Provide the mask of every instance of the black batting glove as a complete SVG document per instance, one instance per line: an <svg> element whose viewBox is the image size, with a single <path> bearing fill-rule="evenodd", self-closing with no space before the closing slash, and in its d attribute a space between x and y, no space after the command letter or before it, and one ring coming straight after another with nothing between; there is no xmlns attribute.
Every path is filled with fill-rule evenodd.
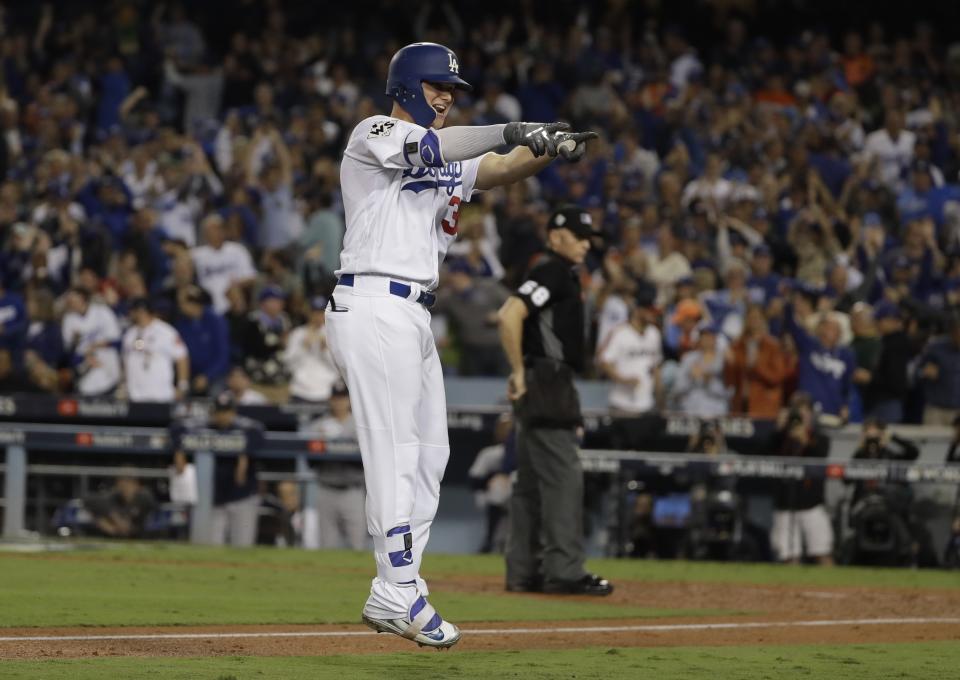
<svg viewBox="0 0 960 680"><path fill-rule="evenodd" d="M586 151L586 141L598 138L598 134L593 131L573 133L561 132L555 135L557 148L560 155L569 162L577 162L582 158Z"/></svg>
<svg viewBox="0 0 960 680"><path fill-rule="evenodd" d="M563 122L545 123L532 123L512 122L505 125L503 136L506 143L519 145L528 147L535 157L540 157L546 154L552 158L559 154L557 134L569 129L569 125Z"/></svg>

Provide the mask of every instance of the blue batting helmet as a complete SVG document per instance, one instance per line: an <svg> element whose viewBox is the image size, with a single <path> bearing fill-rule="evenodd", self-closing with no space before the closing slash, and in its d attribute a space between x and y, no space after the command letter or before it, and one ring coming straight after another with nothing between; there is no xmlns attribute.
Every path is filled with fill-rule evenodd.
<svg viewBox="0 0 960 680"><path fill-rule="evenodd" d="M413 118L415 123L428 128L435 118L436 112L425 100L422 88L422 82L454 83L459 89L472 90L472 86L459 77L459 62L453 51L439 44L425 42L410 44L400 49L393 57L390 63L387 80L386 94L399 104Z"/></svg>

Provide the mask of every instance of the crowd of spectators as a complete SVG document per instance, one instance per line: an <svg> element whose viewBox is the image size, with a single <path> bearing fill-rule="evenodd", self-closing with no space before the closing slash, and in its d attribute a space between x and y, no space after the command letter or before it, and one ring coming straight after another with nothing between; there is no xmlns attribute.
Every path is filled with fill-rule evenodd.
<svg viewBox="0 0 960 680"><path fill-rule="evenodd" d="M383 92L388 58L400 45L418 38L441 42L458 51L461 74L476 90L458 94L449 125L563 119L601 134L580 164L554 163L532 181L481 195L461 210L460 238L446 259L434 327L447 372L468 375L503 375L506 367L497 347L495 312L540 248L547 215L560 202L589 209L602 235L582 274L588 296L593 374L616 381L615 408L631 413L674 408L710 418L736 412L771 418L796 388L810 394L818 412L842 419L951 423L960 400L960 121L960 51L933 21L893 26L878 21L825 28L799 21L788 31L752 4L704 3L699 17L683 24L658 3L544 3L526 0L506 11L430 1L402 9L392 2L340 12L275 0L197 5L120 1L7 7L0 16L0 385L17 389L156 399L209 394L233 380L246 392L277 400L327 401L336 379L323 334L323 313L344 229L338 182L339 153L355 123L390 106Z"/></svg>

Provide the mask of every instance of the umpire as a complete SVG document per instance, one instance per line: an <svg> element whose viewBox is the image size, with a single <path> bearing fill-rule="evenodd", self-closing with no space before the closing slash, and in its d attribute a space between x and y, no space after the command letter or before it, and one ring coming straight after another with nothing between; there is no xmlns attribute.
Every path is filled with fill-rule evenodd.
<svg viewBox="0 0 960 680"><path fill-rule="evenodd" d="M593 233L589 214L577 207L564 207L551 214L548 224L547 252L536 262L515 294L499 310L501 341L511 367L508 392L517 413L517 476L510 507L510 531L506 549L507 591L608 595L614 587L606 580L586 572L583 527L583 474L579 458L576 429L582 424L579 400L573 380L575 372L583 368L585 323L581 288L575 268L585 260Z"/></svg>

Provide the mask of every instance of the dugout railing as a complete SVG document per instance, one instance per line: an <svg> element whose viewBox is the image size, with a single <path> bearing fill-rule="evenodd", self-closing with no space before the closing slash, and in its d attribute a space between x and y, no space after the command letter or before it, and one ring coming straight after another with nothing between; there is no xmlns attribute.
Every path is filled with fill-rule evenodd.
<svg viewBox="0 0 960 680"><path fill-rule="evenodd" d="M5 446L5 458L0 470L3 475L3 538L16 538L24 533L28 501L28 476L104 476L124 474L152 478L167 476L166 465L158 466L156 460L169 461L170 445L166 428L8 422L0 426L0 446ZM681 474L719 478L742 478L759 480L822 479L840 482L900 482L941 487L943 504L947 507L960 483L960 465L930 462L855 461L838 459L816 460L770 456L703 455L672 452L645 452L587 448L581 453L585 471L608 476L608 489L620 516L615 529L624 530L622 499L630 482L638 477L669 477ZM325 441L306 435L290 432L269 432L257 457L264 461L281 461L282 466L262 472L261 479L273 481L289 480L305 484L304 503L311 503L316 486L308 483L313 477L312 467L325 461L358 461L359 455L354 442ZM196 442L186 441L185 448L192 454L197 473L198 501L191 511L190 539L201 544L209 540L215 443L206 437ZM50 463L49 453L68 456L68 462ZM125 461L121 466L108 464L119 457ZM136 464L137 460L151 461L153 465ZM845 434L838 431L833 435L842 440Z"/></svg>

